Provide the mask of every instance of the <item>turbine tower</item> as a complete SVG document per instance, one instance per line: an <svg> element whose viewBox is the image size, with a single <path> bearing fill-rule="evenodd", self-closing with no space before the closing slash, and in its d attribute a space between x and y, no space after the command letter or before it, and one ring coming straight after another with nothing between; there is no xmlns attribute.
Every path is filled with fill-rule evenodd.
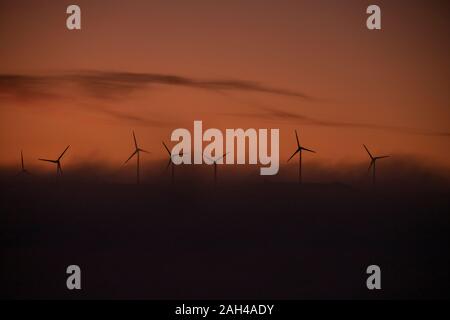
<svg viewBox="0 0 450 320"><path fill-rule="evenodd" d="M367 145L363 145L369 156L371 160L368 170L369 172L372 167L373 175L373 185L375 185L376 179L376 161L380 159L388 158L391 156L375 156L377 157L372 156L372 155L366 146Z"/></svg>
<svg viewBox="0 0 450 320"><path fill-rule="evenodd" d="M296 139L297 145L297 149L294 153L288 160L288 163L298 152L299 156L299 175L298 177L300 185L302 182L302 151L308 151L306 152L316 153L315 151L308 149L300 145L299 139L298 137L297 130L295 130Z"/></svg>
<svg viewBox="0 0 450 320"><path fill-rule="evenodd" d="M21 169L19 173L16 175L21 175L25 174L26 175L30 175L30 173L27 169L26 171L24 164L23 152L21 149Z"/></svg>
<svg viewBox="0 0 450 320"><path fill-rule="evenodd" d="M61 165L61 160L64 155L68 149L69 149L70 145L66 147L66 148L56 160L45 159L39 158L38 160L52 163L56 164L56 174L57 180L59 175L60 177L63 173Z"/></svg>
<svg viewBox="0 0 450 320"><path fill-rule="evenodd" d="M135 150L130 156L124 163L123 165L127 164L129 160L133 158L136 154L137 158L137 184L140 184L140 152L149 153L151 153L150 152L143 149L139 148L135 135L134 131L132 131L133 138L135 147Z"/></svg>
<svg viewBox="0 0 450 320"><path fill-rule="evenodd" d="M205 157L209 159L209 160L213 162L214 168L214 183L217 184L217 161L221 160L229 153L225 153L225 154L220 157L219 157L215 159L213 159L205 155Z"/></svg>

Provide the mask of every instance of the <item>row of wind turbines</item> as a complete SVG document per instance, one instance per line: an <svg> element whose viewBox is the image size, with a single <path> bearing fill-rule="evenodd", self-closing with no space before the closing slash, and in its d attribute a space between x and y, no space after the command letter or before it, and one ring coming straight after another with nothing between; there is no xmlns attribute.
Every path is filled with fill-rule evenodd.
<svg viewBox="0 0 450 320"><path fill-rule="evenodd" d="M296 150L288 160L288 162L298 154L299 156L299 165L298 180L301 185L302 182L302 152L304 151L312 153L316 153L315 151L307 148L303 147L300 143L297 131L296 129L295 132L296 140L297 144L297 148ZM368 170L372 169L372 182L375 186L376 178L376 161L382 159L390 157L391 156L373 156L368 149L366 145L362 145L367 152L370 158L370 164Z"/></svg>
<svg viewBox="0 0 450 320"><path fill-rule="evenodd" d="M125 166L133 157L136 157L136 178L137 184L140 184L140 153L152 153L139 147L134 130L132 133L135 150L124 163ZM302 152L304 151L312 153L316 153L314 150L301 146L297 131L297 130L295 130L295 134L297 145L297 149L287 161L292 160L298 153L299 164L298 181L301 185L302 182ZM362 145L370 157L370 164L368 170L369 172L372 168L372 182L375 186L376 180L376 161L382 159L388 158L391 156L373 156L370 152L366 145ZM69 148L69 144L57 159L47 159L39 158L38 160L51 163L56 164L56 178L62 176L63 172L61 164L61 160ZM173 158L178 156L183 158L183 152L173 155L163 140L162 143L169 156L168 163L166 169L167 171L171 166L171 180L173 184L175 180ZM214 183L217 184L217 167L218 161L224 158L228 153L214 159L207 157L213 162L214 170ZM25 174L30 175L29 171L25 169L23 153L21 150L21 170L18 175Z"/></svg>

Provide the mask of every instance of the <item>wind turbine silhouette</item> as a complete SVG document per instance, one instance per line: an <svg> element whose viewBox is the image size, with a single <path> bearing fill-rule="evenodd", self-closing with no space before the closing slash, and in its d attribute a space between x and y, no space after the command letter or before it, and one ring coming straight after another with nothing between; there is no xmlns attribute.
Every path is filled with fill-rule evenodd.
<svg viewBox="0 0 450 320"><path fill-rule="evenodd" d="M32 174L27 170L25 168L24 163L23 152L21 149L21 169L19 173L16 175L20 175L24 174L29 175Z"/></svg>
<svg viewBox="0 0 450 320"><path fill-rule="evenodd" d="M45 159L39 158L38 160L42 161L49 162L56 164L56 177L61 176L63 173L61 165L61 162L60 162L62 158L68 149L69 149L70 145L69 144L66 148L56 160Z"/></svg>
<svg viewBox="0 0 450 320"><path fill-rule="evenodd" d="M375 175L376 171L376 161L380 159L388 158L391 156L375 156L377 157L372 156L372 155L366 146L367 145L363 145L368 154L371 159L370 165L369 166L368 170L369 172L372 167L373 169L373 183L375 186L376 179Z"/></svg>
<svg viewBox="0 0 450 320"><path fill-rule="evenodd" d="M174 165L172 159L176 156L183 157L184 153L182 150L179 154L172 155L171 151L169 149L163 140L162 143L169 155L168 163L166 167L166 172L170 165L171 167L171 183L174 184Z"/></svg>
<svg viewBox="0 0 450 320"><path fill-rule="evenodd" d="M224 157L230 152L226 153L220 157L219 157L215 159L213 159L205 155L205 157L209 159L209 160L213 162L214 168L214 183L217 184L217 161L218 161L224 158Z"/></svg>
<svg viewBox="0 0 450 320"><path fill-rule="evenodd" d="M136 154L137 156L137 184L141 183L140 182L140 152L149 153L151 153L150 152L143 149L139 148L134 131L132 131L133 138L135 147L135 150L130 156L124 163L123 165L127 164L129 160L133 158Z"/></svg>
<svg viewBox="0 0 450 320"><path fill-rule="evenodd" d="M301 185L302 181L302 150L314 153L316 153L315 151L305 148L302 146L300 144L297 132L297 130L295 130L296 139L297 143L297 149L294 153L288 160L288 163L298 152L299 156L299 182Z"/></svg>

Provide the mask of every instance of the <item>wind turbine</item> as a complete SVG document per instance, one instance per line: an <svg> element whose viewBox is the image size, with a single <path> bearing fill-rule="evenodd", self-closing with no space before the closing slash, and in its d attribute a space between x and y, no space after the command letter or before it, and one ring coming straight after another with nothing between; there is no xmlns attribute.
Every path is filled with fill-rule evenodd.
<svg viewBox="0 0 450 320"><path fill-rule="evenodd" d="M61 162L60 162L63 156L66 152L69 149L70 145L66 147L66 148L56 160L52 160L39 158L38 160L42 161L49 162L56 164L56 177L59 178L57 177L63 174L63 173L61 165Z"/></svg>
<svg viewBox="0 0 450 320"><path fill-rule="evenodd" d="M225 154L220 157L219 157L215 159L213 159L205 155L205 157L209 159L209 160L213 162L214 168L214 183L217 184L217 161L218 161L224 158L228 153L225 153Z"/></svg>
<svg viewBox="0 0 450 320"><path fill-rule="evenodd" d="M167 170L171 165L171 181L173 185L174 183L174 165L172 159L176 156L183 157L184 153L182 150L179 154L172 155L171 151L169 149L166 144L165 144L163 140L162 143L167 152L168 152L169 156L168 163L166 169Z"/></svg>
<svg viewBox="0 0 450 320"><path fill-rule="evenodd" d="M377 157L372 156L372 155L366 146L367 145L363 145L369 156L371 160L368 170L369 172L372 167L373 169L373 184L375 185L376 180L375 176L376 170L376 160L387 158L391 157L389 156L375 156Z"/></svg>
<svg viewBox="0 0 450 320"><path fill-rule="evenodd" d="M21 149L21 169L19 173L16 175L21 175L23 174L30 175L30 173L27 169L26 171L24 164L23 152Z"/></svg>
<svg viewBox="0 0 450 320"><path fill-rule="evenodd" d="M135 150L130 156L124 163L123 165L124 165L132 158L136 155L137 155L137 184L141 183L140 182L140 152L149 153L151 153L150 152L143 149L139 148L135 135L134 131L132 131L133 138L135 147Z"/></svg>
<svg viewBox="0 0 450 320"><path fill-rule="evenodd" d="M299 182L301 185L302 181L302 152L303 150L309 152L316 153L315 151L305 148L302 146L300 144L297 132L297 130L295 130L296 139L297 143L297 149L294 153L288 160L288 163L298 152L299 156Z"/></svg>

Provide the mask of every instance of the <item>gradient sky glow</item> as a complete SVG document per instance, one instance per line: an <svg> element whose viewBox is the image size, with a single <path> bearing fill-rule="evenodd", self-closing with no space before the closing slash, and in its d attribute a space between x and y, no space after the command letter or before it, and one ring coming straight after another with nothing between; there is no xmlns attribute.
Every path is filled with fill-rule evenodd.
<svg viewBox="0 0 450 320"><path fill-rule="evenodd" d="M0 1L0 165L18 165L21 148L32 163L36 158L57 156L69 143L72 147L65 162L69 164L96 158L120 165L133 149L131 131L135 130L142 147L153 152L150 160L166 157L161 145L161 139L168 141L172 130L181 127L192 128L193 120L203 120L204 127L229 128L280 128L280 158L282 164L295 149L294 129L298 129L303 144L318 151L313 161L367 161L362 143L369 145L375 154L411 154L450 168L450 127L449 82L450 78L448 1L375 1L382 9L382 31L368 31L365 26L367 1L308 0L304 1L114 1L25 1ZM82 9L82 31L68 31L65 25L67 5L77 3ZM175 76L166 80L147 80L140 83L135 78L119 77L117 72ZM20 79L9 77L5 75L23 75Z"/></svg>

